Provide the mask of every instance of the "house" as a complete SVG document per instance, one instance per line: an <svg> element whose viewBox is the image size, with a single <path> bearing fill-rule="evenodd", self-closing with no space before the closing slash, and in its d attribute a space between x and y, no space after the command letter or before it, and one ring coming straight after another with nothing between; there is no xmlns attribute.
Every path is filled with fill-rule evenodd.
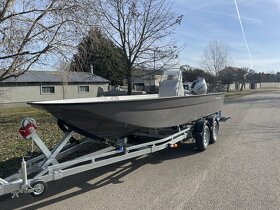
<svg viewBox="0 0 280 210"><path fill-rule="evenodd" d="M75 98L96 97L99 90L107 91L109 84L109 80L103 78L87 72L69 72L47 71L27 71L22 75L16 78L10 78L0 82L0 107L9 104L21 104L30 101L50 100L65 99Z"/></svg>
<svg viewBox="0 0 280 210"><path fill-rule="evenodd" d="M133 73L133 77L132 86L135 91L144 91L152 93L154 93L158 92L159 84L161 80L163 71L161 70L155 70L157 71L151 70L146 70L138 69L140 70L135 70ZM127 85L126 82L126 80L124 80L122 84Z"/></svg>

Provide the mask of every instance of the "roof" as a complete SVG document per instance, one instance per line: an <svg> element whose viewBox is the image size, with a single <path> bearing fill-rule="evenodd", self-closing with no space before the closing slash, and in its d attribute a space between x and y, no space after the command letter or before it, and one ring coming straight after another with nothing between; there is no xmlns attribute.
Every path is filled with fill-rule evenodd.
<svg viewBox="0 0 280 210"><path fill-rule="evenodd" d="M1 83L60 83L64 82L73 83L109 83L110 81L106 79L91 73L87 72L69 72L49 71L28 71L16 78L9 78L5 80L0 82Z"/></svg>
<svg viewBox="0 0 280 210"><path fill-rule="evenodd" d="M157 69L159 70L152 70L140 69L136 69L133 73L134 76L142 77L148 75L162 75L163 71L164 70Z"/></svg>

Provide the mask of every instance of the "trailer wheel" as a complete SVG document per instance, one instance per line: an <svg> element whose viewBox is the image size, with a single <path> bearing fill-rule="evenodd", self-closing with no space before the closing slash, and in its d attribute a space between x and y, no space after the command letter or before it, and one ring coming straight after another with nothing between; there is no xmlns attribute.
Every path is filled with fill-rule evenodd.
<svg viewBox="0 0 280 210"><path fill-rule="evenodd" d="M211 133L209 128L208 123L207 121L198 121L195 126L194 131L194 136L198 150L203 151L205 151L207 148L209 144L210 138Z"/></svg>
<svg viewBox="0 0 280 210"><path fill-rule="evenodd" d="M210 139L209 143L212 144L216 142L218 137L219 125L218 121L213 117L209 117L211 118L207 118L208 123L209 121L210 127L210 131L211 129L210 135Z"/></svg>
<svg viewBox="0 0 280 210"><path fill-rule="evenodd" d="M212 127L210 138L210 143L215 143L217 141L219 128L219 122L218 124L217 120L214 120Z"/></svg>
<svg viewBox="0 0 280 210"><path fill-rule="evenodd" d="M38 197L42 195L46 192L47 188L47 185L45 181L39 180L37 180L35 181L30 184L31 188L33 188L33 192L30 194L34 197Z"/></svg>

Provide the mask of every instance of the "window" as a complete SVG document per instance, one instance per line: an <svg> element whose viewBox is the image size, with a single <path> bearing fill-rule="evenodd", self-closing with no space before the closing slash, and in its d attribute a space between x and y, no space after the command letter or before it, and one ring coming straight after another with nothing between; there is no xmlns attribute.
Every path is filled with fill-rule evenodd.
<svg viewBox="0 0 280 210"><path fill-rule="evenodd" d="M163 74L162 81L169 80L178 80L179 76L178 73L174 72L166 72Z"/></svg>
<svg viewBox="0 0 280 210"><path fill-rule="evenodd" d="M55 87L53 86L42 86L41 89L41 94L54 94L55 92Z"/></svg>
<svg viewBox="0 0 280 210"><path fill-rule="evenodd" d="M89 93L89 86L79 86L79 93Z"/></svg>

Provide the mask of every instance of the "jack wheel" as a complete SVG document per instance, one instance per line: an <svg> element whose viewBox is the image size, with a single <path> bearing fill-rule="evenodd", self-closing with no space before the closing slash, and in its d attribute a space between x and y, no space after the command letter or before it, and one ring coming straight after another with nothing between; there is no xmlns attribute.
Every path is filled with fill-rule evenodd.
<svg viewBox="0 0 280 210"><path fill-rule="evenodd" d="M37 181L32 182L30 185L33 190L34 191L30 194L34 197L38 197L42 195L46 192L47 188L47 185L45 181L39 180L35 180Z"/></svg>

